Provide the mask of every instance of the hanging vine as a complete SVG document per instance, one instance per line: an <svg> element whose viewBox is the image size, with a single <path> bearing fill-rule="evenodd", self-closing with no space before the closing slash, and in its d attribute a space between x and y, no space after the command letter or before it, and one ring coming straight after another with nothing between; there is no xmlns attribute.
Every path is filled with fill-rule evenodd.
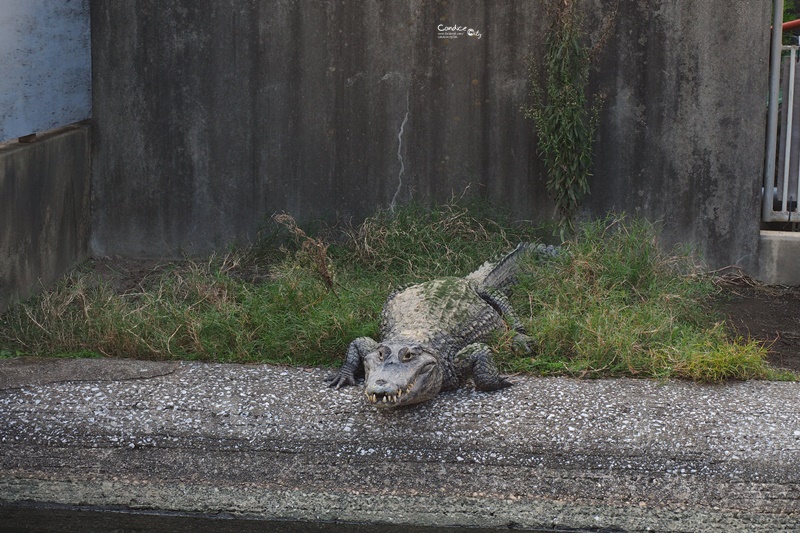
<svg viewBox="0 0 800 533"><path fill-rule="evenodd" d="M590 67L594 53L608 34L608 27L601 42L593 48L586 44L587 40L581 29L581 19L574 0L562 0L554 11L553 23L546 40L546 52L543 66L545 83L540 82L542 69L537 62L532 63L530 76L534 103L524 109L525 116L533 120L538 140L538 154L543 160L547 174L547 189L555 203L558 217L558 229L562 240L575 233L575 218L584 197L589 193L594 141L602 98L592 97L593 104L587 95Z"/></svg>

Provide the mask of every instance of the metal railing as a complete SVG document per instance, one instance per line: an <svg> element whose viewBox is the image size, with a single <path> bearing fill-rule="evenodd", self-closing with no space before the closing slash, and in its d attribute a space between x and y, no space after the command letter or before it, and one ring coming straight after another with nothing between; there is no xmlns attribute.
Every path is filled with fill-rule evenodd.
<svg viewBox="0 0 800 533"><path fill-rule="evenodd" d="M773 165L767 165L767 174L764 181L764 198L762 218L764 222L800 222L800 211L798 211L798 191L800 191L800 95L797 88L800 83L800 70L797 65L800 45L781 46L783 57L780 66L780 91L778 99L770 99L770 114L778 115L772 127L771 137L775 139L773 152L766 156L773 159Z"/></svg>
<svg viewBox="0 0 800 533"><path fill-rule="evenodd" d="M788 84L789 79L794 81L796 73L796 63L797 49L791 50L788 64L783 59L783 49L782 45L784 0L773 0L773 19L770 54L770 72L767 125L767 138L762 193L762 221L767 222L789 222L794 214L797 219L796 203L790 202L791 160L792 137L785 132L791 132L792 127L786 127L788 122L793 122L788 126L794 126L794 114L787 111L794 108L794 83ZM781 106L781 74L783 64L788 65L790 72L782 77L789 90L785 93L791 101ZM785 140L781 143L784 151L778 150L778 138L781 131ZM782 109L786 111L784 120L779 122L779 112ZM782 154L781 165L778 160L778 153ZM786 158L787 150L790 155Z"/></svg>

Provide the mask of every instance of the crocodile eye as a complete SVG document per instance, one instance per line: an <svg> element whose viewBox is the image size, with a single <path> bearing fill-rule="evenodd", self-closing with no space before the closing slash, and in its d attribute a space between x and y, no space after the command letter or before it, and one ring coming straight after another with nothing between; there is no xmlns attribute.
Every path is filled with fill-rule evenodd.
<svg viewBox="0 0 800 533"><path fill-rule="evenodd" d="M379 346L376 352L376 356L378 360L378 361L383 362L384 360L391 352L390 348L386 346L382 345L380 346Z"/></svg>
<svg viewBox="0 0 800 533"><path fill-rule="evenodd" d="M415 356L416 354L411 350L407 348L403 348L398 354L402 362L408 362L412 360Z"/></svg>

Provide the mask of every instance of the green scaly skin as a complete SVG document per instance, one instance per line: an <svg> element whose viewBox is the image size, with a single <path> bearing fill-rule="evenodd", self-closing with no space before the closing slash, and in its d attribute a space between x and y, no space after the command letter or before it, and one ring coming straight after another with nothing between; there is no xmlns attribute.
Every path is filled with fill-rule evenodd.
<svg viewBox="0 0 800 533"><path fill-rule="evenodd" d="M356 377L363 370L365 374L365 396L368 403L380 408L391 409L427 401L443 390L459 388L471 377L478 391L492 391L510 386L511 382L499 375L487 342L495 331L506 329L506 324L516 332L515 345L529 353L528 344L532 339L526 335L506 296L500 289L510 284L518 255L529 250L529 245L521 245L497 263L487 263L466 278L448 277L410 286L389 296L383 308L379 342L367 337L356 338L350 345L343 365L337 374L329 378L331 386L337 388L356 384Z"/></svg>

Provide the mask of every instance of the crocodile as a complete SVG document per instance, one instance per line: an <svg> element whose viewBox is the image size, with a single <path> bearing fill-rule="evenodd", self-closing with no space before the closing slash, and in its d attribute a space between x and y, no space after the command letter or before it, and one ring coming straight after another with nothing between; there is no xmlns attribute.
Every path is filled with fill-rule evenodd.
<svg viewBox="0 0 800 533"><path fill-rule="evenodd" d="M466 277L445 277L395 290L387 299L381 312L380 342L368 337L360 337L350 342L341 370L328 378L331 387L338 388L356 384L356 377L363 372L365 376L364 394L368 403L384 410L416 404L429 400L440 392L461 387L471 378L477 391L493 391L510 386L512 382L500 375L494 362L492 349L486 344L494 332L510 327L514 332L514 347L529 353L532 338L527 335L521 322L512 309L506 291L515 282L520 257L532 252L544 255L555 255L554 247L523 243L497 261L488 261Z"/></svg>

